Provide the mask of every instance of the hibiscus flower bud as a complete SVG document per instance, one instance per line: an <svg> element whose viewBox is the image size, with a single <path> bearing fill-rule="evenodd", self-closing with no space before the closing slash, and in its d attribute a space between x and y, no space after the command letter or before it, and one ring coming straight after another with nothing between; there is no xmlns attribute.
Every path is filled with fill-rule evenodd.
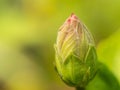
<svg viewBox="0 0 120 90"><path fill-rule="evenodd" d="M57 40L55 46L56 55L55 64L56 69L62 80L67 84L71 86L78 86L82 87L86 86L91 79L95 76L97 69L97 57L94 42L94 40L91 34L84 24L80 21L76 15L72 14L71 15L60 28L58 32Z"/></svg>

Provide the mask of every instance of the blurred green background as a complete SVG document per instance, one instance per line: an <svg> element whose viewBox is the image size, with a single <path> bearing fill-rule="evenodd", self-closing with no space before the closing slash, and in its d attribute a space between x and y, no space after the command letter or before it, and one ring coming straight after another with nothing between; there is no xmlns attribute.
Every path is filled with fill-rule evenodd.
<svg viewBox="0 0 120 90"><path fill-rule="evenodd" d="M120 28L120 0L64 0L0 0L0 90L73 90L75 88L69 87L62 82L58 76L54 69L54 48L53 46L56 40L58 28L62 25L65 20L71 13L75 13L86 25L90 30L94 36L98 53L99 58L102 62L106 64L120 82Z"/></svg>

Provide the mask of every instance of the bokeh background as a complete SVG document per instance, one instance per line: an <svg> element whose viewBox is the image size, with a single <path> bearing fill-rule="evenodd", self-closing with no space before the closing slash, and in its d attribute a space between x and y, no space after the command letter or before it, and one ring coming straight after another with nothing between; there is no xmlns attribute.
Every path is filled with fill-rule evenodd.
<svg viewBox="0 0 120 90"><path fill-rule="evenodd" d="M99 58L100 61L106 64L120 82L120 25L120 0L0 0L0 90L73 90L75 89L64 84L60 79L54 69L54 42L55 44L58 29L63 23L68 16L72 13L74 13L84 22L91 32L95 38L96 46Z"/></svg>

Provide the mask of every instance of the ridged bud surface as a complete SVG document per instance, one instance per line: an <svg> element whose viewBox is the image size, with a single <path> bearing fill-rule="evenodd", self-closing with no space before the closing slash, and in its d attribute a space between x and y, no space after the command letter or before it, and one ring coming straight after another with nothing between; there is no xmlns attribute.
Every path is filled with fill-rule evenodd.
<svg viewBox="0 0 120 90"><path fill-rule="evenodd" d="M57 71L64 82L71 86L78 86L83 87L94 77L97 70L97 57L94 42L94 40L91 34L84 24L80 21L76 15L72 14L71 15L60 28L58 32L57 40L55 45L56 57L55 64Z"/></svg>

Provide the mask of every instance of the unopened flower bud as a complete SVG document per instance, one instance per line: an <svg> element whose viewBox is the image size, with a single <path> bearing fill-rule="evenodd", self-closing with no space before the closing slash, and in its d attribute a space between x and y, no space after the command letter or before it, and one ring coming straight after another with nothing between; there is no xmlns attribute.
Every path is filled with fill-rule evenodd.
<svg viewBox="0 0 120 90"><path fill-rule="evenodd" d="M91 34L84 24L80 21L76 15L72 14L65 22L60 28L58 32L57 40L55 45L56 57L55 64L57 71L59 74L62 80L66 83L71 86L78 86L82 87L86 86L89 81L94 77L97 70L97 57L94 42L94 40Z"/></svg>

